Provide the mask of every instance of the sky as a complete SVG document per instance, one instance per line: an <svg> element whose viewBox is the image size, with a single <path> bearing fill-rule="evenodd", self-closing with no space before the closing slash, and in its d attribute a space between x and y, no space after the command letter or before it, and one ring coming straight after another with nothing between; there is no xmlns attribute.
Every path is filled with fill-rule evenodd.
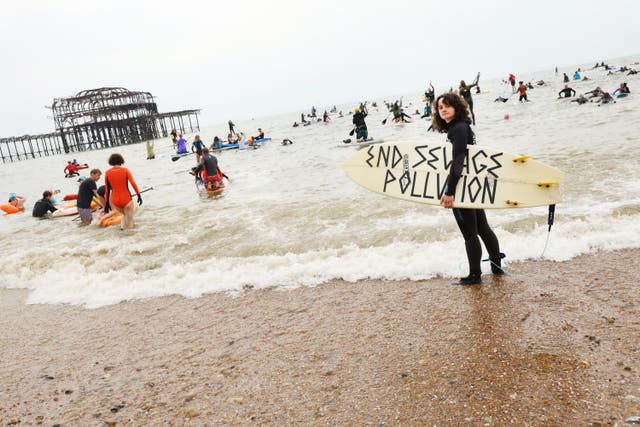
<svg viewBox="0 0 640 427"><path fill-rule="evenodd" d="M206 125L291 112L293 120L313 105L320 107L411 92L420 93L431 80L438 89L455 85L461 79L472 80L480 70L484 79L505 77L510 72L517 74L640 54L639 2L632 0L537 1L533 2L486 0L429 1L325 0L321 2L245 0L219 1L110 0L99 2L80 0L33 0L5 2L0 6L3 24L0 28L0 83L4 91L0 99L0 137L51 132L54 128L50 107L54 98L71 96L82 90L110 86L153 93L160 112L202 108L200 123Z"/></svg>

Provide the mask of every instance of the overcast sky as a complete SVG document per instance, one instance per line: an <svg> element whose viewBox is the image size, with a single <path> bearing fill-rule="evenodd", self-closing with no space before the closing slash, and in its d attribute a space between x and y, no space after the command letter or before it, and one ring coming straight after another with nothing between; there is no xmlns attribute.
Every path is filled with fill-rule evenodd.
<svg viewBox="0 0 640 427"><path fill-rule="evenodd" d="M521 73L640 53L640 2L633 0L561 0L513 1L481 0L418 1L332 0L309 2L302 0L238 0L224 1L104 0L100 2L81 0L32 0L3 2L0 7L3 24L0 28L1 56L0 137L53 131L52 111L43 108L56 97L69 96L86 89L108 86L117 86L154 93L160 112L201 107L203 125L287 112L307 111L311 105L320 106L422 90L431 79L436 86L447 87L462 79L471 80L479 70L486 79Z"/></svg>

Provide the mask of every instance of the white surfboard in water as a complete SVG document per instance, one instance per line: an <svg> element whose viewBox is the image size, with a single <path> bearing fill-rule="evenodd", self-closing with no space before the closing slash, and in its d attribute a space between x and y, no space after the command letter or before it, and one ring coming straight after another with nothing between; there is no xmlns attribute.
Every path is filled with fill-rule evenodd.
<svg viewBox="0 0 640 427"><path fill-rule="evenodd" d="M564 175L562 171L526 156L517 155L489 147L469 145L461 177L456 187L454 207L487 209L504 208L519 208L550 205L561 201L561 191ZM365 147L351 154L343 163L343 169L352 180L371 191L387 196L420 203L439 205L441 197L444 193L452 156L452 145L448 143L411 141L413 142L388 142Z"/></svg>

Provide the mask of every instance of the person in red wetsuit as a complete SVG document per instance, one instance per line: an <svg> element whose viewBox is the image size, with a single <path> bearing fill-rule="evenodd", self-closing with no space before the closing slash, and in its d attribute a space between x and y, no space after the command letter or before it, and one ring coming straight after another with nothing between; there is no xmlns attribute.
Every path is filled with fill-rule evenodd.
<svg viewBox="0 0 640 427"><path fill-rule="evenodd" d="M70 160L64 170L65 176L65 177L69 177L78 176L79 174L78 170L80 169L79 166L75 165Z"/></svg>
<svg viewBox="0 0 640 427"><path fill-rule="evenodd" d="M512 93L515 93L516 91L515 85L516 83L516 76L510 73L508 79L508 80L512 87Z"/></svg>
<svg viewBox="0 0 640 427"><path fill-rule="evenodd" d="M203 148L203 156L199 164L193 173L202 180L207 189L213 190L222 185L222 178L227 176L219 169L217 158L209 153L209 148Z"/></svg>
<svg viewBox="0 0 640 427"><path fill-rule="evenodd" d="M104 212L107 213L113 208L124 215L121 222L121 229L129 228L133 227L133 219L136 209L129 191L129 182L137 195L137 201L138 205L142 205L142 199L136 183L131 173L127 168L123 167L124 159L120 154L114 153L109 158L108 162L112 167L105 172L105 202Z"/></svg>

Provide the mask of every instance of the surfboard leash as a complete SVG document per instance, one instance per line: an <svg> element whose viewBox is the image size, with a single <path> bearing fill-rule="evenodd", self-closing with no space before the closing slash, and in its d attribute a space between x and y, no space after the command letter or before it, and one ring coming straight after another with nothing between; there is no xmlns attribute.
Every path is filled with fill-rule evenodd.
<svg viewBox="0 0 640 427"><path fill-rule="evenodd" d="M553 205L549 205L548 216L548 221L547 219L548 227L548 231L547 236L543 250L539 258L543 258L548 245L551 230L553 223L554 225L555 208L555 204L551 204Z"/></svg>

